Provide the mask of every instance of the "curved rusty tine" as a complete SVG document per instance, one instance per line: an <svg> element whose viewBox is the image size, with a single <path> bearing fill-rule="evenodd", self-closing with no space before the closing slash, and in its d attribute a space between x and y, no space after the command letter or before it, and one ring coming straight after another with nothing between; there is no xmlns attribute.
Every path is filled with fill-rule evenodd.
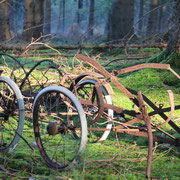
<svg viewBox="0 0 180 180"><path fill-rule="evenodd" d="M159 128L166 124L172 119L174 112L175 108L174 103L174 96L171 90L167 90L170 102L171 108L170 114L166 121L162 123L162 124L157 126L156 128Z"/></svg>
<svg viewBox="0 0 180 180"><path fill-rule="evenodd" d="M148 146L149 144L148 151L148 156L147 161L146 176L148 178L150 178L151 166L152 161L152 157L153 141L153 136L151 127L150 118L147 112L147 108L145 106L143 98L141 91L139 91L137 97L139 104L139 108L142 113L142 114L144 118L144 120L146 124L148 136Z"/></svg>
<svg viewBox="0 0 180 180"><path fill-rule="evenodd" d="M165 69L170 70L170 66L169 64L165 64L151 63L145 63L137 65L136 65L125 68L118 70L117 71L117 75L119 75L131 72L138 70L144 69L146 68L161 69Z"/></svg>
<svg viewBox="0 0 180 180"><path fill-rule="evenodd" d="M169 64L165 64L151 63L144 63L142 64L137 65L133 66L132 66L115 71L117 70L113 70L112 73L115 74L114 72L118 73L116 74L119 75L131 72L138 70L144 69L147 68L159 69L163 69L170 70L179 80L180 78L180 76L171 68Z"/></svg>
<svg viewBox="0 0 180 180"><path fill-rule="evenodd" d="M98 85L98 81L95 85L95 90L97 93L97 100L98 110L99 108L98 113L94 120L89 123L88 126L92 125L93 124L99 120L99 119L102 115L104 111L104 102L102 97L103 95L102 94L102 90L100 86Z"/></svg>

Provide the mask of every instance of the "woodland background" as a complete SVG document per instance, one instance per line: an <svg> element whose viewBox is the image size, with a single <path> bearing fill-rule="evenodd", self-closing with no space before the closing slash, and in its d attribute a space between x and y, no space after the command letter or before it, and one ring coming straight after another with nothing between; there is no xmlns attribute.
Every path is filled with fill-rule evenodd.
<svg viewBox="0 0 180 180"><path fill-rule="evenodd" d="M108 0L97 0L99 1L91 0L4 0L0 2L0 41L4 43L11 42L22 42L20 41L31 42L32 37L36 39L42 35L51 34L49 38L52 42L63 44L71 44L88 43L95 44L106 43L110 44L127 42L134 43L165 43L168 39L168 32L172 25L171 16L172 18L174 1L166 0Z"/></svg>

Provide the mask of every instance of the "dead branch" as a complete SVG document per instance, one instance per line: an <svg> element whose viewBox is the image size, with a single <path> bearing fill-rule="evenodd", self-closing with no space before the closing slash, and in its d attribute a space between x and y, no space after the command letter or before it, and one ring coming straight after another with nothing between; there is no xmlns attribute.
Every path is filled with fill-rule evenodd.
<svg viewBox="0 0 180 180"><path fill-rule="evenodd" d="M114 160L120 155L125 152L126 152L130 149L134 147L136 147L136 143L133 145L132 145L123 151L122 151L113 157L109 159L95 160L90 161L90 163L95 162L110 162Z"/></svg>

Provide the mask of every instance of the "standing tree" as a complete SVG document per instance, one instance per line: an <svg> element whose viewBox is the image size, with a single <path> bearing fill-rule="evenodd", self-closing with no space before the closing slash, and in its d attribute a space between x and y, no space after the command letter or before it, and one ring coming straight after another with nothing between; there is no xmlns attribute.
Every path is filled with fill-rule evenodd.
<svg viewBox="0 0 180 180"><path fill-rule="evenodd" d="M34 28L33 30L34 22L34 0L25 0L25 14L24 27L23 40L28 41L30 41L32 39Z"/></svg>
<svg viewBox="0 0 180 180"><path fill-rule="evenodd" d="M83 13L79 12L82 10L83 6L83 0L78 0L78 5L77 18L77 24L80 25L81 19L81 14Z"/></svg>
<svg viewBox="0 0 180 180"><path fill-rule="evenodd" d="M44 10L45 0L36 0L35 6L34 17L35 26L34 29L33 37L37 39L38 38L43 34L44 17Z"/></svg>
<svg viewBox="0 0 180 180"><path fill-rule="evenodd" d="M51 32L51 0L46 0L45 9L45 21L44 34L50 34Z"/></svg>
<svg viewBox="0 0 180 180"><path fill-rule="evenodd" d="M152 35L156 32L157 22L158 16L158 12L157 10L153 10L158 7L158 0L151 0L150 8L150 12L148 20L147 31L147 35Z"/></svg>
<svg viewBox="0 0 180 180"><path fill-rule="evenodd" d="M166 57L173 53L177 53L180 52L180 0L174 0L174 8L173 15L171 19L172 24L171 28L169 32L169 41L166 49L165 54ZM180 61L179 63L179 68L180 66Z"/></svg>
<svg viewBox="0 0 180 180"><path fill-rule="evenodd" d="M11 37L9 22L9 16L8 5L8 1L4 1L0 3L0 41L2 41L9 40Z"/></svg>
<svg viewBox="0 0 180 180"><path fill-rule="evenodd" d="M123 38L126 37L126 38L130 36L134 33L133 25L134 17L134 0L125 0L127 1L121 0L117 0L112 4L112 8L109 19L109 28L108 36L109 40L118 40Z"/></svg>
<svg viewBox="0 0 180 180"><path fill-rule="evenodd" d="M141 34L143 25L143 19L140 18L142 18L144 10L144 0L140 0L140 4L138 5L140 5L139 14L139 19L142 19L139 21L138 28L139 33Z"/></svg>
<svg viewBox="0 0 180 180"><path fill-rule="evenodd" d="M90 0L89 15L88 30L88 36L93 36L94 22L94 11L95 1L94 0Z"/></svg>

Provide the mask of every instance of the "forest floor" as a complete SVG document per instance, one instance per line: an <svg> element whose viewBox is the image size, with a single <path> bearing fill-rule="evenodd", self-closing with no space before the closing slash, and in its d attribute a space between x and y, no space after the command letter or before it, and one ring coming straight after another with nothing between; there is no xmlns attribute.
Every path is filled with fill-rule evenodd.
<svg viewBox="0 0 180 180"><path fill-rule="evenodd" d="M48 168L41 157L36 146L33 147L34 137L32 122L30 122L25 119L25 124L22 136L24 137L33 148L33 151L21 138L15 151L5 154L0 154L0 179L27 179L31 180L38 179L55 179L59 180L64 179L78 179L126 179L130 180L135 179L145 179L146 161L148 146L148 140L143 137L136 137L131 135L119 134L111 132L107 140L102 142L93 143L87 143L86 151L81 162L69 170L59 172L55 170ZM178 83L175 77L165 70L146 69L118 77L118 80L124 85L135 90L139 90L154 102L160 102L168 105L169 102L166 90L170 88L173 92L175 97L175 105L180 104L180 83ZM159 179L180 179L180 153L179 148L165 144L154 142L151 177ZM117 59L106 67L110 72L113 69L119 69L130 64L142 62L146 60L127 60L124 50L115 49L113 50L105 50L101 52L93 50L88 52L83 51L84 54L92 55L95 56L101 65L106 65L110 60ZM78 61L75 61L73 57L63 57L64 62L62 68L62 72L67 71L72 72L75 74L81 73L90 66L83 66L84 68L76 68L76 65L82 64ZM115 93L110 96L112 96L113 104L118 105L127 109L132 109L132 105L114 85L111 85ZM129 57L135 57L150 56L159 53L159 49L146 48L139 50L135 48L128 51ZM174 114L173 120L180 126L180 110L177 110ZM163 128L170 133L177 135L169 125L167 125ZM69 51L63 50L62 54L76 54L77 50ZM50 58L48 55L47 56L38 58L29 57L27 61L31 62L35 59ZM37 53L50 53L54 50L44 51L40 51ZM57 61L60 60L56 57L52 57ZM24 61L25 57L21 59ZM32 52L35 54L38 52ZM67 67L68 64L69 70Z"/></svg>

